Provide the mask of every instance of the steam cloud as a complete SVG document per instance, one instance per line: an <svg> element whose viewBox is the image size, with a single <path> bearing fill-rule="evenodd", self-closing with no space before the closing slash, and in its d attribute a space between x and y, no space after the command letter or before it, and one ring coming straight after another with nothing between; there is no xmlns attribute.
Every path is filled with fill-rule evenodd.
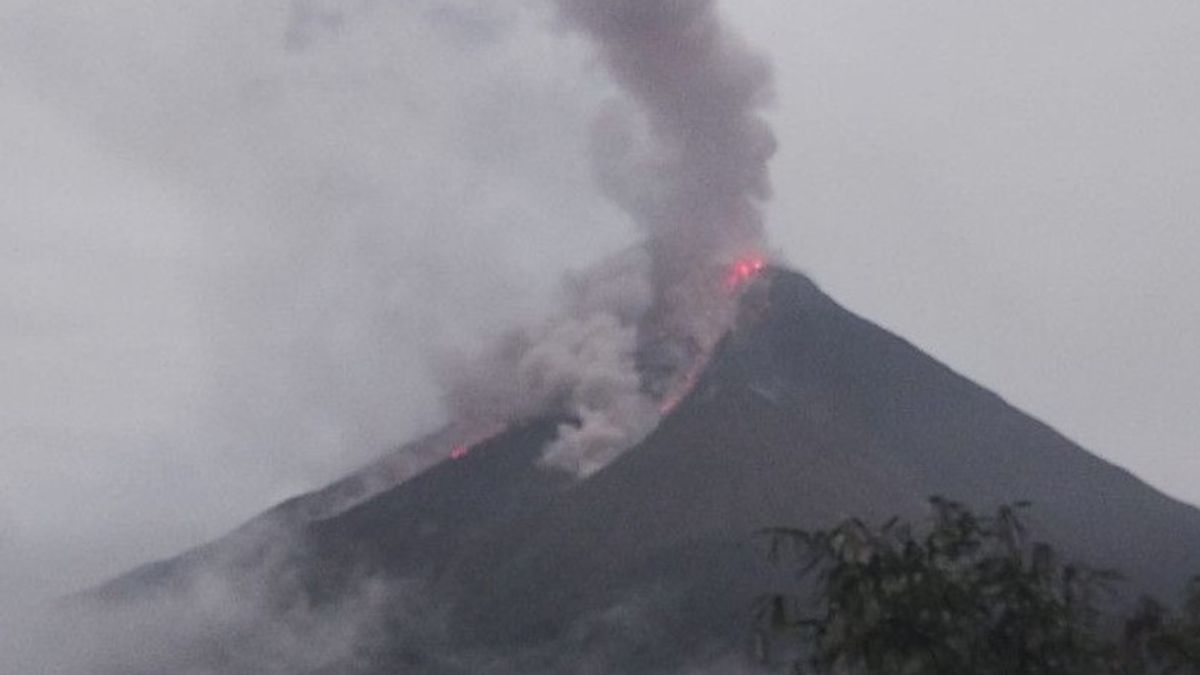
<svg viewBox="0 0 1200 675"><path fill-rule="evenodd" d="M663 401L677 396L729 325L733 309L730 295L720 293L718 265L764 248L761 202L770 196L767 165L775 149L775 138L758 111L770 101L770 67L726 30L712 0L556 0L565 25L592 39L600 60L628 98L601 113L594 127L592 157L597 177L606 195L638 224L646 238L642 248L603 263L574 280L564 313L536 329L514 333L478 361L452 374L449 401L457 419L489 425L538 414L565 414L576 421L562 426L558 440L546 450L545 463L583 475L594 472L640 440L655 424ZM648 358L661 372L651 373L642 366Z"/></svg>
<svg viewBox="0 0 1200 675"><path fill-rule="evenodd" d="M775 141L757 111L769 101L769 68L724 29L710 0L555 0L564 24L593 41L597 57L626 95L602 111L595 122L592 152L595 174L606 195L642 229L645 243L567 279L564 301L557 316L536 326L514 331L474 361L446 364L452 427L470 436L516 419L555 414L571 419L544 453L544 463L584 477L604 466L655 428L663 405L683 387L729 323L734 302L722 288L723 266L735 257L763 249L760 202L768 197L767 166ZM188 671L204 645L225 645L222 672L305 672L358 658L381 626L419 626L431 616L382 618L389 611L422 605L422 590L364 577L333 606L278 605L277 584L289 587L294 541L283 540L262 567L267 579L238 577L230 561L216 561L173 595L141 599L123 608L75 608L77 614L56 614L41 625L0 636L0 670L21 670L25 663L41 662L43 672L156 672L165 663ZM317 29L338 27L339 20L316 3L299 3L303 20L289 28L288 47L302 49ZM631 621L621 613L600 617L604 625ZM587 625L569 638L584 643L592 628ZM26 633L48 636L46 643L26 639Z"/></svg>
<svg viewBox="0 0 1200 675"><path fill-rule="evenodd" d="M596 128L595 154L603 187L646 231L655 266L656 288L661 292L688 279L696 268L762 245L763 225L759 203L770 195L767 164L775 149L775 138L758 112L770 99L770 68L765 60L749 51L722 26L713 0L558 0L567 23L593 39L608 70L644 115L649 144L641 143L630 121L614 114L603 118Z"/></svg>

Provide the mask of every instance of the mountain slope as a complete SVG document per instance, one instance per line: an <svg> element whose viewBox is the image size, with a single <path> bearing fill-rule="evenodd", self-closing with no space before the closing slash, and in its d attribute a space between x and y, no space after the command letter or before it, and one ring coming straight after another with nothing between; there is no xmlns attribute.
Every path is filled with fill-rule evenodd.
<svg viewBox="0 0 1200 675"><path fill-rule="evenodd" d="M586 481L576 482L536 464L542 448L557 428L553 419L510 430L476 447L461 461L447 462L366 501L303 526L296 563L314 599L334 599L362 574L394 580L419 580L446 612L446 625L440 646L417 658L420 646L376 642L361 672L476 672L453 654L519 654L522 672L573 670L582 653L608 650L607 669L645 673L672 669L715 643L718 652L737 643L751 597L773 581L752 544L754 530L771 525L827 526L850 514L876 520L897 514L920 518L927 496L937 494L983 507L1019 500L1032 501L1035 532L1071 556L1125 571L1134 587L1170 598L1200 566L1200 511L1164 496L1121 469L1103 461L896 337L840 307L802 275L772 269L762 289L748 297L737 329L724 340L695 388L644 442Z"/></svg>
<svg viewBox="0 0 1200 675"><path fill-rule="evenodd" d="M1137 588L1174 598L1188 576L1200 571L1200 511L1162 495L1123 470L1101 460L939 364L904 341L843 310L802 276L777 272L772 282L769 310L762 322L730 337L689 400L638 448L587 482L564 494L530 520L511 525L513 543L470 554L461 576L470 596L492 598L473 619L500 627L505 640L538 633L538 626L562 625L580 613L619 599L633 577L675 581L686 590L713 584L708 575L738 570L754 579L739 548L756 528L770 525L825 526L851 514L880 520L894 514L921 517L926 496L937 494L985 508L1004 501L1030 500L1038 535L1056 543L1066 554L1126 572ZM727 578L732 593L698 609L717 621L734 620L750 590ZM679 553L699 548L711 570L699 571L694 556ZM499 570L482 583L481 569Z"/></svg>

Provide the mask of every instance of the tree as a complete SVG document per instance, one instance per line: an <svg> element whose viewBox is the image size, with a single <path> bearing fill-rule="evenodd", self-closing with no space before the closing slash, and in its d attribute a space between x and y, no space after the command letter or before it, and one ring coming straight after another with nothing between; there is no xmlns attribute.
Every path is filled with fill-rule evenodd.
<svg viewBox="0 0 1200 675"><path fill-rule="evenodd" d="M756 619L765 636L797 638L803 654L793 665L798 673L874 675L1101 675L1108 673L1200 673L1200 581L1194 585L1191 600L1178 617L1148 599L1125 624L1123 639L1118 639L1120 621L1101 611L1102 602L1120 578L1117 573L1060 560L1049 544L1029 541L1019 513L1027 504L1000 507L993 516L977 516L961 504L933 497L933 523L922 536L896 518L876 529L854 518L828 530L768 529L769 559L795 571L815 588L814 602L804 604L795 594L773 593L762 596L756 604Z"/></svg>
<svg viewBox="0 0 1200 675"><path fill-rule="evenodd" d="M1196 576L1190 583L1186 600L1178 614L1174 615L1155 599L1143 598L1137 609L1124 625L1125 658L1132 668L1140 668L1130 672L1160 672L1166 674L1200 674L1200 576Z"/></svg>

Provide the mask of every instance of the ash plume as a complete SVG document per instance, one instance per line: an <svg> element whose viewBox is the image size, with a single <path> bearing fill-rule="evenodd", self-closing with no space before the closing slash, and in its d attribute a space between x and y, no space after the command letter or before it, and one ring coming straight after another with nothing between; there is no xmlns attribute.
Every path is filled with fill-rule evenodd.
<svg viewBox="0 0 1200 675"><path fill-rule="evenodd" d="M687 279L698 265L709 264L763 246L763 220L759 204L770 196L767 164L775 150L775 137L758 113L771 99L771 74L768 62L747 48L723 26L713 0L558 0L558 5L567 24L585 34L596 44L599 57L644 118L642 131L618 115L604 116L596 126L595 157L603 187L645 231L654 260L655 286L660 292Z"/></svg>
<svg viewBox="0 0 1200 675"><path fill-rule="evenodd" d="M486 427L536 415L563 415L574 421L562 426L559 439L546 450L545 463L582 475L598 470L653 429L661 412L677 401L732 320L735 295L722 285L723 266L748 255L760 256L765 246L761 203L770 196L767 164L775 149L774 136L758 112L770 101L771 68L724 27L713 0L556 0L563 24L591 39L598 58L626 96L599 114L593 129L592 160L600 188L642 229L644 244L571 279L566 307L543 326L513 332L475 363L451 371L448 401L458 423Z"/></svg>

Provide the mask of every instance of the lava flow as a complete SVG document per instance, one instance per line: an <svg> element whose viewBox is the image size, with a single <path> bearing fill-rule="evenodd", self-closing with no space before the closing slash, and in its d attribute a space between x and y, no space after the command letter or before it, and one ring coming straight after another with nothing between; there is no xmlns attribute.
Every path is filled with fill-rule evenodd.
<svg viewBox="0 0 1200 675"><path fill-rule="evenodd" d="M451 449L449 456L451 460L460 460L468 456L474 447L491 439L507 429L507 425L502 424L498 424L481 433L474 434L467 439L455 444Z"/></svg>
<svg viewBox="0 0 1200 675"><path fill-rule="evenodd" d="M673 411L694 386L699 375L700 370L706 365L708 358L707 354L698 360L698 364L691 369L668 394L664 397L659 406L659 414L666 415Z"/></svg>
<svg viewBox="0 0 1200 675"><path fill-rule="evenodd" d="M763 256L756 254L747 254L735 260L726 268L723 283L725 291L736 296L754 281L760 277L766 268L766 262ZM673 411L688 393L692 390L711 357L711 347L707 347L695 360L685 373L659 403L659 414L666 415Z"/></svg>
<svg viewBox="0 0 1200 675"><path fill-rule="evenodd" d="M737 259L729 266L725 278L725 288L729 291L737 291L758 277L766 267L765 259L761 255L752 254Z"/></svg>

